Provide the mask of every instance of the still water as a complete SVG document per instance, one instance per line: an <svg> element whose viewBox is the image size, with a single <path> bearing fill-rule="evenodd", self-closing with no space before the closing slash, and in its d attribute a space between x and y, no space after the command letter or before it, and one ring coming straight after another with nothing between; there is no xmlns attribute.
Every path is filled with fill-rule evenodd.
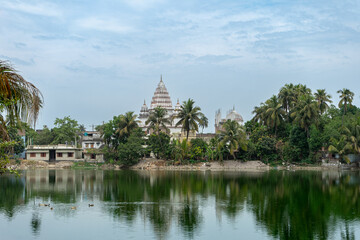
<svg viewBox="0 0 360 240"><path fill-rule="evenodd" d="M91 170L30 170L21 173L21 177L6 175L0 176L0 239L10 240L15 239L149 239L360 239L360 172L319 172L301 171L297 172L279 171L245 173L241 172L187 172L165 171L113 171Z"/></svg>

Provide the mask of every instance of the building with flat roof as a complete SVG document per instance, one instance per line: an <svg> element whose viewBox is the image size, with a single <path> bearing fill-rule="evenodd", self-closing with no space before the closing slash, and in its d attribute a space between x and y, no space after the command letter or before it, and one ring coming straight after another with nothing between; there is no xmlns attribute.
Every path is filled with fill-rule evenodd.
<svg viewBox="0 0 360 240"><path fill-rule="evenodd" d="M55 161L69 161L82 160L82 149L75 146L73 145L59 144L57 145L28 145L26 149L26 159L31 160L39 160L52 162Z"/></svg>

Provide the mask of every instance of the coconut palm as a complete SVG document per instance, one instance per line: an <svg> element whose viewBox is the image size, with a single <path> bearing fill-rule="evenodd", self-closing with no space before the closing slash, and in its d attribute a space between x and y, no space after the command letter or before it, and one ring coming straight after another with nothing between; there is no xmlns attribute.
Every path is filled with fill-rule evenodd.
<svg viewBox="0 0 360 240"><path fill-rule="evenodd" d="M154 132L158 135L159 135L160 131L163 130L167 133L169 132L169 128L167 126L171 125L171 123L170 119L166 117L167 113L167 110L164 108L160 107L156 107L150 114L145 124L148 125L148 129L153 129Z"/></svg>
<svg viewBox="0 0 360 240"><path fill-rule="evenodd" d="M202 133L205 127L206 129L208 126L208 118L203 114L200 119L201 121L200 120L199 125L202 129Z"/></svg>
<svg viewBox="0 0 360 240"><path fill-rule="evenodd" d="M340 94L340 100L338 105L340 109L343 105L344 107L344 115L346 114L348 106L351 106L353 101L354 93L349 90L344 88L345 89L339 90L336 92Z"/></svg>
<svg viewBox="0 0 360 240"><path fill-rule="evenodd" d="M220 144L223 147L228 147L230 154L235 158L234 152L238 150L240 146L243 150L246 150L246 137L245 132L238 122L228 119L222 126L223 130L221 132L219 136Z"/></svg>
<svg viewBox="0 0 360 240"><path fill-rule="evenodd" d="M177 126L181 125L182 127L182 131L186 132L186 140L188 140L189 132L192 131L198 131L199 125L200 122L201 124L201 117L204 115L200 112L201 108L197 106L194 106L195 102L191 99L186 100L188 101L184 101L178 113L175 117L175 118L179 119L175 126Z"/></svg>
<svg viewBox="0 0 360 240"><path fill-rule="evenodd" d="M260 107L258 107L256 106L253 111L252 113L255 114L255 115L252 120L256 122L258 122L262 124L264 124L265 115L267 108L267 107L263 102L262 104L261 102Z"/></svg>
<svg viewBox="0 0 360 240"><path fill-rule="evenodd" d="M285 86L280 89L278 96L279 100L281 103L286 113L288 113L295 100L294 89L294 85L292 84L285 84Z"/></svg>
<svg viewBox="0 0 360 240"><path fill-rule="evenodd" d="M274 94L270 99L266 101L266 106L267 106L265 114L265 119L264 119L267 126L274 129L275 131L275 137L276 135L278 126L283 122L285 114L285 112L283 108L281 103L279 102L277 97Z"/></svg>
<svg viewBox="0 0 360 240"><path fill-rule="evenodd" d="M316 93L314 93L315 99L317 102L319 108L320 114L323 114L329 107L327 103L331 103L332 102L330 98L332 97L330 95L326 93L325 89L318 89Z"/></svg>
<svg viewBox="0 0 360 240"><path fill-rule="evenodd" d="M300 127L304 128L306 132L308 137L309 137L309 128L312 124L317 122L318 116L319 113L317 103L314 98L313 96L306 94L302 95L299 99L299 101L295 110L292 114L291 112L291 117L295 119L293 120L298 123Z"/></svg>
<svg viewBox="0 0 360 240"><path fill-rule="evenodd" d="M138 123L137 119L136 121L137 115L130 111L131 112L127 112L123 115L120 115L120 118L118 124L117 123L115 134L116 134L121 138L125 138L129 137L132 131L138 127Z"/></svg>
<svg viewBox="0 0 360 240"><path fill-rule="evenodd" d="M4 139L8 139L7 129L5 124L6 120L11 124L13 124L17 121L22 121L35 124L41 107L43 102L43 97L39 89L37 88L31 83L27 81L7 62L0 60L0 138Z"/></svg>

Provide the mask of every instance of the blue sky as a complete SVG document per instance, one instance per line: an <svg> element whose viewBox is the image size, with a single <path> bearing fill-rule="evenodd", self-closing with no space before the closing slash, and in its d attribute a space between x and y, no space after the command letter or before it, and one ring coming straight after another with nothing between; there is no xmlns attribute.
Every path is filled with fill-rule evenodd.
<svg viewBox="0 0 360 240"><path fill-rule="evenodd" d="M161 74L175 105L177 98L183 101L192 97L210 120L209 132L213 131L215 111L221 107L223 115L235 105L236 110L248 121L251 117L253 108L276 93L286 83L302 83L313 89L324 88L333 96L334 103L338 102L336 90L349 87L355 94L354 104L360 106L360 0L320 1L271 1L250 0L246 1L214 0L203 1L133 0L61 0L55 1L33 0L0 0L0 59L11 61L24 77L40 88L45 98L45 103L40 115L37 127L41 128L44 124L52 126L55 118L69 115L85 125L89 129L91 124L99 124L129 110L138 113L144 100L149 104Z"/></svg>

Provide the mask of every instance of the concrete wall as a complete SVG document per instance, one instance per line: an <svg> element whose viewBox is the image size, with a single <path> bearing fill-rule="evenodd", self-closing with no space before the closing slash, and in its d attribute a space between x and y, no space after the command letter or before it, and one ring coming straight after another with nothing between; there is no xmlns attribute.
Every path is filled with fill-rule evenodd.
<svg viewBox="0 0 360 240"><path fill-rule="evenodd" d="M49 151L47 150L28 150L26 154L27 161L28 160L37 160L48 161L49 159ZM46 156L45 157L41 157L41 153L46 153ZM31 153L35 153L36 156L35 157L31 157Z"/></svg>

